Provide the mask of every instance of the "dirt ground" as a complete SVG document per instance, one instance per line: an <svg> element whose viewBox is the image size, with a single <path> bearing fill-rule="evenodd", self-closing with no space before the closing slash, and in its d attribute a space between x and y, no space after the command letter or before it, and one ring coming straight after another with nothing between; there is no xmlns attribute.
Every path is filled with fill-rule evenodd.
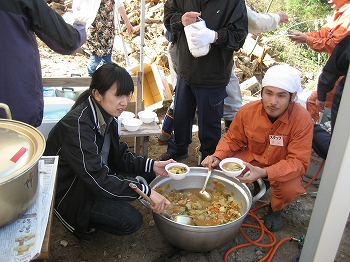
<svg viewBox="0 0 350 262"><path fill-rule="evenodd" d="M226 252L232 247L247 242L240 233L232 237L232 241L219 248L207 253L196 253L178 249L167 242L159 232L154 223L152 214L142 205L136 200L134 204L144 216L144 221L139 231L130 236L115 236L101 231L97 236L90 241L80 241L68 232L60 223L56 217L53 218L53 226L51 232L49 259L45 262L63 262L67 261L78 262L98 261L123 262L137 261L158 262L194 262L212 262L223 261ZM277 242L288 237L305 237L314 202L317 194L317 185L313 184L307 188L307 193L301 196L294 202L284 209L282 217L284 224L283 228L275 234ZM253 245L236 250L228 255L227 262L250 262L257 261L266 255L268 249ZM284 243L278 248L273 261L291 261L299 252L298 242L290 241ZM336 262L343 262L350 261L350 254L348 250L350 239L350 232L348 226L344 232L343 238L336 257ZM193 135L193 142L189 148L190 157L182 161L190 166L197 166L198 158L196 149L199 143L196 131ZM166 150L166 145L158 145L156 136L150 138L149 156L155 160ZM261 230L249 228L244 228L244 232L252 239L258 239ZM268 203L271 192L270 190L251 207L254 208ZM265 206L255 212L262 221L267 211ZM248 215L243 223L257 225L256 221ZM165 113L165 108L157 111L160 120ZM260 243L270 243L266 235Z"/></svg>

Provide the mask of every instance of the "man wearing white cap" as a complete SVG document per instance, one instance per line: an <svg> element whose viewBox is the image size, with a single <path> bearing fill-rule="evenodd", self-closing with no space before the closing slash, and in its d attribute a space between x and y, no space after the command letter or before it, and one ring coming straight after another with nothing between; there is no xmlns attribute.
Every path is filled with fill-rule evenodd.
<svg viewBox="0 0 350 262"><path fill-rule="evenodd" d="M248 103L241 108L237 113L225 136L219 141L214 154L209 156L202 161L202 165L211 168L217 167L222 159L233 157L239 158L246 162L246 166L250 171L249 175L236 177L243 183L251 183L262 178L267 185L271 185L273 189L271 200L265 222L265 226L272 231L279 230L282 226L281 211L288 204L293 201L301 194L305 192L302 182L302 177L307 171L310 159L313 130L313 123L307 110L296 102L298 94L302 93L300 71L288 65L276 65L267 70L262 83L261 100Z"/></svg>

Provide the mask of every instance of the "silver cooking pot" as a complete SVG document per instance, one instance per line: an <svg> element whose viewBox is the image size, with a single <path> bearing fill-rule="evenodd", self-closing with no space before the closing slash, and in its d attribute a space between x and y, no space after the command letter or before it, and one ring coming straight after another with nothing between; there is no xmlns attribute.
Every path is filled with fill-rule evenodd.
<svg viewBox="0 0 350 262"><path fill-rule="evenodd" d="M195 252L206 252L211 251L225 244L234 239L250 209L252 204L262 196L266 191L265 185L261 179L258 180L260 188L260 192L253 198L250 191L247 186L235 178L228 177L221 171L213 170L208 183L207 189L213 189L214 184L210 183L215 179L221 182L225 185L225 189L227 193L234 192L234 196L237 202L241 204L241 217L234 221L222 225L214 226L196 226L180 224L159 214L153 212L153 218L159 231L164 238L173 245L182 249ZM201 167L191 167L187 176L182 180L173 180L169 178L158 176L150 183L150 187L154 189L158 187L166 188L167 184L171 186L164 192L167 193L173 189L202 188L207 174L208 169ZM145 201L140 201L144 204L147 205Z"/></svg>
<svg viewBox="0 0 350 262"><path fill-rule="evenodd" d="M25 123L13 120L11 120L11 112L7 105L0 103L0 108L5 108L7 119L0 119L0 228L4 227L17 219L24 214L35 201L38 191L38 162L44 152L45 146L45 138L37 129Z"/></svg>

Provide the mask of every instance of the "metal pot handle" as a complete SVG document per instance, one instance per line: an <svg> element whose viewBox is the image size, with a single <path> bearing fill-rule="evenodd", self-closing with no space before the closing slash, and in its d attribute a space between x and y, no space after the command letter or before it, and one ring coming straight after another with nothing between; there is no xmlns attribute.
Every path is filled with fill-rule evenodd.
<svg viewBox="0 0 350 262"><path fill-rule="evenodd" d="M0 108L2 108L6 111L5 112L7 119L12 120L12 115L10 109L8 105L3 103L0 103Z"/></svg>
<svg viewBox="0 0 350 262"><path fill-rule="evenodd" d="M260 199L266 192L266 186L262 179L260 178L257 180L256 180L259 185L260 189L260 190L254 197L253 195L252 202L253 203L254 203Z"/></svg>
<svg viewBox="0 0 350 262"><path fill-rule="evenodd" d="M150 207L150 203L149 203L144 199L140 199L140 198L138 199L141 204L146 207L147 210L150 214L152 211L152 209ZM145 185L148 185L147 181L142 177L140 176L136 176L136 179L141 183Z"/></svg>
<svg viewBox="0 0 350 262"><path fill-rule="evenodd" d="M74 88L70 87L62 87L62 91L68 90L74 92Z"/></svg>
<svg viewBox="0 0 350 262"><path fill-rule="evenodd" d="M260 177L259 179L255 181L257 182L260 188L260 190L256 195L252 197L252 204L259 200L266 192L266 186L262 179ZM244 175L244 176L248 176L250 173L250 171L247 171Z"/></svg>

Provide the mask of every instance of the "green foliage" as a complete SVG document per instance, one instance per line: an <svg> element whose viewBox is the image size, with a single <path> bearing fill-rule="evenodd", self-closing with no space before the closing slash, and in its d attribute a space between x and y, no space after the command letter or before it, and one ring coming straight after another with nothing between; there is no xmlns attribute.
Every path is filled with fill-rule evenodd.
<svg viewBox="0 0 350 262"><path fill-rule="evenodd" d="M290 41L288 37L282 36L280 34L286 32L289 30L295 30L302 32L318 31L327 22L328 18L332 16L334 11L330 7L325 1L321 2L321 0L272 0L255 0L257 1L248 0L247 3L253 9L260 12L265 12L270 3L271 5L268 12L275 13L282 11L287 13L289 20L288 24L281 24L277 30L273 32L263 33L265 45L270 49L269 54L281 63L287 63L299 69L304 76L304 80L303 85L305 89L311 90L315 88L315 82L319 73L322 69L328 58L328 54L312 51L307 45L299 44Z"/></svg>

